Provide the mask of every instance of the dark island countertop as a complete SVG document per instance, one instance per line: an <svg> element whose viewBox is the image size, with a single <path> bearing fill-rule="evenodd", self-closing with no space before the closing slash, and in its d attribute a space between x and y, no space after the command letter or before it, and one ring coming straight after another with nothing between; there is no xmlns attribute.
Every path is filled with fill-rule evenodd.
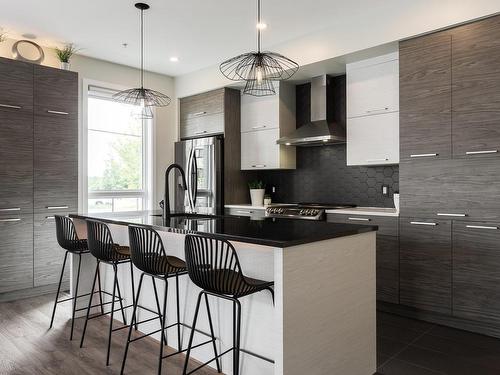
<svg viewBox="0 0 500 375"><path fill-rule="evenodd" d="M142 211L137 213L119 215L107 213L71 214L70 217L81 219L96 219L108 223L121 225L138 224L148 226L160 231L189 231L200 234L211 234L223 239L282 248L336 238L364 233L377 230L378 226L348 224L330 223L323 221L316 221L292 219L280 219L266 218L259 220L253 220L249 217L231 216L219 216L183 214L173 214L165 223L161 216L161 211Z"/></svg>

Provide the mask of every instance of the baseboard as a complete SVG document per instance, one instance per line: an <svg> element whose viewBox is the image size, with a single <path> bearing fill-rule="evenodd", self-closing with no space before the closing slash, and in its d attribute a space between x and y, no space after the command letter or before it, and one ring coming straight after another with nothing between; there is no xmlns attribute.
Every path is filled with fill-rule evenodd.
<svg viewBox="0 0 500 375"><path fill-rule="evenodd" d="M54 298L57 291L58 284L52 284L48 285L9 292L4 293L0 293L0 302L5 302L17 300L39 296L49 294L54 294ZM70 287L69 281L67 282L63 282L61 286L61 291L69 291Z"/></svg>
<svg viewBox="0 0 500 375"><path fill-rule="evenodd" d="M500 326L491 325L480 322L468 320L447 315L420 310L402 305L398 305L380 301L377 301L377 310L378 310L420 320L427 321L432 323L468 331L498 338L500 338Z"/></svg>

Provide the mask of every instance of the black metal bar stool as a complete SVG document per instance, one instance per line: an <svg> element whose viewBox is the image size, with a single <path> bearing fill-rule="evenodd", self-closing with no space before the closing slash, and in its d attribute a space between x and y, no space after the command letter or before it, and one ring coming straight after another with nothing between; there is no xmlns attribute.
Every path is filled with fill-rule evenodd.
<svg viewBox="0 0 500 375"><path fill-rule="evenodd" d="M179 276L187 274L187 269L184 261L174 256L167 255L161 238L155 230L146 227L135 225L129 225L129 235L131 258L134 265L142 272L139 283L132 316L132 320L136 319L137 308L140 308L139 301L144 275L151 276L154 291L158 308L158 317L160 321L160 329L140 336L136 338L132 339L132 322L130 325L127 342L122 363L121 374L124 372L128 351L130 343L141 339L156 333L161 332L160 348L158 368L158 374L161 374L162 364L162 360L186 351L187 349L182 350L181 333L181 326L191 328L180 321L179 288ZM177 322L166 327L166 315L168 288L168 279L175 277L176 283L176 308ZM168 355L163 355L164 346L167 346L167 335L165 331L172 327L177 327L177 351ZM160 313L160 307L158 301L158 294L155 279L159 279L165 281L165 289L162 309ZM211 339L199 345L199 346L215 341L212 329Z"/></svg>
<svg viewBox="0 0 500 375"><path fill-rule="evenodd" d="M135 305L135 294L133 272L133 267L130 258L130 252L129 247L119 245L114 243L108 226L103 222L87 219L87 225L88 245L90 252L97 260L97 262L91 294L93 294L96 280L99 275L99 271L100 263L112 265L114 273L113 290L111 297L110 321L108 337L107 356L106 365L109 365L112 332L123 329L128 327L126 322L125 309ZM118 264L130 264L133 305L123 306L123 302L118 281ZM90 309L100 305L92 306L92 298L90 298L87 308L86 318L81 340L80 347L83 347L88 321L94 318L100 317L106 314L103 310L102 306L108 303L103 304L101 299L101 313L90 317ZM116 311L121 311L124 326L113 329L113 318ZM117 300L120 304L120 308L115 310L115 303Z"/></svg>
<svg viewBox="0 0 500 375"><path fill-rule="evenodd" d="M73 339L74 324L75 312L84 310L85 308L76 309L77 299L83 297L89 296L90 293L79 295L78 296L81 264L81 258L83 254L89 254L87 240L83 239L79 239L73 222L69 217L58 215L54 215L56 226L56 235L58 243L62 248L66 250L62 268L55 300L49 329L52 328L55 316L57 305L64 302L73 301L73 305L71 323L70 341ZM78 256L78 268L74 296L60 300L59 299L60 290L68 256L70 253ZM94 293L98 293L101 299L100 275L98 275L99 281L99 289Z"/></svg>
<svg viewBox="0 0 500 375"><path fill-rule="evenodd" d="M232 351L233 355L233 375L239 375L240 338L241 330L241 305L239 298L266 290L270 292L274 303L274 292L273 288L274 282L263 281L244 276L239 261L237 254L232 244L227 241L205 236L195 235L187 235L185 241L185 254L189 277L202 290L199 294L193 321L183 373L185 375L190 374L216 360L218 373L221 372L219 358ZM212 322L208 305L208 295L232 301L233 305L233 347L218 355L214 342L214 349L215 357L187 373L187 371L192 344L202 296L204 296L207 307L209 324L213 332Z"/></svg>

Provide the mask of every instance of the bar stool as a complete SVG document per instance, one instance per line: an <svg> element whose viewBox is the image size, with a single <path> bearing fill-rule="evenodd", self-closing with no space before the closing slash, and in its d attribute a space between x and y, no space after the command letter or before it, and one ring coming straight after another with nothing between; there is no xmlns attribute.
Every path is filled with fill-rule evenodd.
<svg viewBox="0 0 500 375"><path fill-rule="evenodd" d="M153 229L137 225L129 225L129 235L131 258L134 265L142 272L139 283L132 316L132 320L136 319L137 308L140 307L139 300L144 276L146 275L151 277L159 311L160 329L156 331L131 339L132 329L132 323L130 326L120 374L123 374L124 370L130 343L159 332L161 332L160 348L158 368L158 374L161 374L162 364L162 360L172 356L187 351L182 349L181 336L181 326L191 328L180 322L179 287L179 276L187 274L187 269L184 261L174 256L167 255L161 238L157 232ZM168 286L168 279L175 277L176 285L176 308L177 322L165 327L166 317ZM173 327L177 327L177 351L168 355L163 355L164 345L167 345L167 335L165 330ZM158 294L155 279L159 279L165 281L165 289L163 303L161 313L158 301ZM205 342L199 345L201 345L216 341L212 330L211 340Z"/></svg>
<svg viewBox="0 0 500 375"><path fill-rule="evenodd" d="M241 332L241 307L240 298L265 290L270 292L274 305L274 297L273 282L264 281L247 277L242 272L237 254L232 244L227 241L206 236L194 235L187 235L185 241L185 253L189 276L193 283L202 289L198 297L184 368L183 375L191 374L215 360L218 372L221 372L219 358L232 351L233 355L233 375L239 375L240 336ZM215 357L189 372L187 370L194 335L202 296L204 296L207 307L209 324L213 332L210 312L208 305L208 295L232 301L233 305L233 347L218 355L214 342L214 349Z"/></svg>
<svg viewBox="0 0 500 375"><path fill-rule="evenodd" d="M87 242L85 239L80 240L77 235L73 221L69 217L58 215L54 215L56 226L56 235L58 243L62 248L66 250L60 276L49 329L53 327L57 304L72 300L73 304L71 323L70 341L73 339L74 321L76 311L80 311L84 309L76 309L77 299L82 297L89 296L90 293L78 295L82 254L88 254L89 252ZM69 253L76 255L78 255L78 268L74 295L72 297L59 300L59 296L67 259ZM101 293L100 282L100 275L99 277L99 289L98 293Z"/></svg>
<svg viewBox="0 0 500 375"><path fill-rule="evenodd" d="M97 259L97 262L91 294L93 294L96 280L99 274L100 263L108 264L113 267L114 274L113 291L111 295L111 301L110 320L108 338L106 365L109 365L112 332L129 327L126 322L125 309L135 305L135 294L132 263L130 259L130 252L129 247L119 245L114 243L109 228L105 223L95 220L87 219L88 246L91 254ZM133 305L123 306L123 302L118 281L118 265L130 264ZM108 303L103 304L101 299L101 314L95 315L89 317L91 308L100 305L92 306L92 298L90 298L88 303L85 322L81 340L80 347L83 347L88 320L105 315L102 307ZM114 312L121 310L121 312L124 326L113 329L113 324ZM115 301L120 302L120 309L115 311ZM118 298L115 297L117 292Z"/></svg>

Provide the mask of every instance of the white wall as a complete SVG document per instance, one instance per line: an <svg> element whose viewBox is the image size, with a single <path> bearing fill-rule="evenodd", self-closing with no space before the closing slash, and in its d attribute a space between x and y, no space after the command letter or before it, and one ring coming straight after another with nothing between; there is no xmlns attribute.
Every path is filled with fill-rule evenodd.
<svg viewBox="0 0 500 375"><path fill-rule="evenodd" d="M172 98L172 102L168 107L158 108L156 112L156 137L152 140L155 144L155 167L153 192L154 196L154 208L163 196L163 175L167 166L173 162L174 156L174 143L177 139L176 112L176 107L174 79L168 76L148 72L145 76L146 85L150 88L163 92ZM137 87L139 80L139 70L129 67L79 55L75 55L71 61L71 70L79 73L79 97L80 127L82 122L82 79L88 79L125 86ZM45 59L42 65L60 67L53 50L44 47ZM0 56L10 58L12 57L11 49L14 41L10 39L0 44Z"/></svg>
<svg viewBox="0 0 500 375"><path fill-rule="evenodd" d="M349 18L341 14L332 14L332 27L273 47L271 49L295 60L302 66L333 58L338 57L358 51L407 38L496 13L500 12L500 2L496 0L373 0L369 7L361 5L359 0L352 0L353 11L349 13ZM220 73L217 66L212 66L199 71L184 75L175 78L176 94L178 98L224 86L230 83Z"/></svg>

